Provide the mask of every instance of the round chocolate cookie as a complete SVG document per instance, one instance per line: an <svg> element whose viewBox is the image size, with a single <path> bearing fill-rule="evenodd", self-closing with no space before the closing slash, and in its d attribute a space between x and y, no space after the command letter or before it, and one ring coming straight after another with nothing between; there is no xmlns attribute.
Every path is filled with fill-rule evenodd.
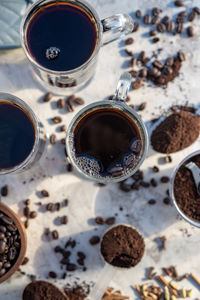
<svg viewBox="0 0 200 300"><path fill-rule="evenodd" d="M23 293L22 299L25 300L70 300L64 293L64 292L54 285L48 282L42 281L35 281L26 286L26 287Z"/></svg>
<svg viewBox="0 0 200 300"><path fill-rule="evenodd" d="M139 234L137 230L129 226L123 225L117 225L112 228L105 233L102 239L101 244L101 252L106 262L114 266L124 268L129 268L133 267L139 263L143 256L145 248L144 238Z"/></svg>

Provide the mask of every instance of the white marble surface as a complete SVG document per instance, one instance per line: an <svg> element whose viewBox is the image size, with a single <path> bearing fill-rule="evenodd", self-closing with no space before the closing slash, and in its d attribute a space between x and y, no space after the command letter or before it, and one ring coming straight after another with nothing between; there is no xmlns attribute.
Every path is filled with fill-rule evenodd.
<svg viewBox="0 0 200 300"><path fill-rule="evenodd" d="M39 212L37 219L31 221L28 231L28 246L27 255L30 259L29 264L21 268L28 274L36 274L37 278L45 279L50 269L62 274L59 268L59 258L55 256L52 249L59 243L64 243L70 237L75 238L78 244L75 250L82 249L87 253L86 264L88 268L87 273L77 269L71 278L67 277L65 281L59 280L53 281L61 287L68 282L72 282L76 276L88 282L96 280L103 267L98 251L98 246L91 247L88 243L89 238L95 233L101 235L106 228L105 226L96 227L91 219L98 215L108 217L118 213L117 222L128 223L138 228L145 238L146 250L143 260L137 267L128 271L117 272L108 285L114 286L122 291L132 299L139 299L130 287L143 281L145 268L154 265L159 273L161 266L177 265L180 273L193 271L200 279L199 263L200 259L199 246L200 241L198 229L192 227L178 218L174 207L163 205L162 200L169 185L163 185L158 188L142 189L136 192L124 193L119 190L117 185L111 185L101 188L90 182L79 178L74 174L67 174L65 170L65 158L62 145L58 141L55 146L49 146L46 159L37 170L15 176L0 177L0 185L9 184L9 196L1 200L22 216L22 201L27 198L31 199L31 209L39 209L34 203L40 201L35 193L45 188L50 191L50 197L41 201L44 203L60 201L65 198L69 197L69 206L58 213L45 213ZM200 88L199 84L200 72L200 27L198 24L196 38L189 39L162 34L160 44L150 44L144 33L149 31L145 25L134 35L135 41L134 46L130 46L135 53L145 49L148 55L159 46L163 48L162 57L175 54L177 50L182 49L187 55L187 60L183 65L180 76L165 89L148 86L130 93L132 104L138 104L147 101L147 109L141 113L143 120L147 123L153 115L160 116L160 106L164 112L172 103L184 104L188 100L191 104L200 105ZM28 102L45 125L47 132L52 133L56 130L56 125L49 125L49 119L58 114L54 100L50 103L41 103L40 100L44 92L33 79L30 71L28 62L20 48L16 50L0 52L0 90L11 92ZM120 75L126 68L126 59L122 54L124 46L122 42L116 42L102 48L100 53L97 71L93 81L86 89L78 94L88 103L102 99L114 92ZM120 12L132 13L135 9L149 9L155 6L160 6L167 9L166 14L174 14L183 9L179 8L172 8L169 1L153 0L89 0L102 18ZM11 279L0 285L0 300L20 300L24 288L28 281L27 277L16 273ZM155 177L159 179L163 174L170 175L174 167L189 153L200 148L200 139L190 147L178 153L172 155L173 160L172 164L159 165L161 170ZM149 168L157 164L162 155L155 153L150 147L147 159L143 164L142 168L148 177L154 176ZM52 241L47 243L42 236L45 227L58 230L60 234L60 242ZM153 238L166 234L167 240L167 250L160 252ZM65 226L54 226L54 219L61 214L67 214L69 218L69 224ZM67 113L62 115L64 123L67 125L78 110L78 107L74 113ZM187 7L200 4L200 1L185 0ZM150 206L146 203L150 198L155 198L157 202L156 206ZM181 284L190 287L194 286L188 281ZM63 137L63 133L56 133L59 140ZM199 290L195 288L195 295L192 299L199 295ZM123 212L119 211L119 206L123 206ZM32 177L34 181L29 182ZM199 19L195 23L199 24ZM42 178L45 173L46 178ZM24 179L27 183L23 184ZM130 216L126 217L127 212Z"/></svg>

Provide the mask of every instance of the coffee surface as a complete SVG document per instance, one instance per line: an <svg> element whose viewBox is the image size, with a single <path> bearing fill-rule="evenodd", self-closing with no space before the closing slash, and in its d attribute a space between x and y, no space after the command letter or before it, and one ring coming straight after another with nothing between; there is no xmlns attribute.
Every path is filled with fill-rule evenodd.
<svg viewBox="0 0 200 300"><path fill-rule="evenodd" d="M34 145L35 139L35 130L32 122L28 115L18 106L12 104L8 102L0 102L0 169L8 169L16 166L23 162L28 156L32 150Z"/></svg>
<svg viewBox="0 0 200 300"><path fill-rule="evenodd" d="M59 2L53 4L44 6L35 14L31 20L27 30L27 44L32 57L41 65L46 68L57 71L66 71L75 69L85 63L91 56L96 46L97 40L97 33L96 26L91 18L84 10L73 4L67 4ZM46 55L46 50L52 47L58 50L58 56L54 59L48 59Z"/></svg>
<svg viewBox="0 0 200 300"><path fill-rule="evenodd" d="M107 232L103 237L101 244L101 252L105 260L110 264L114 266L124 268L128 268L133 267L139 263L143 256L145 248L145 244L143 238L135 229L128 226L120 225L114 227Z"/></svg>

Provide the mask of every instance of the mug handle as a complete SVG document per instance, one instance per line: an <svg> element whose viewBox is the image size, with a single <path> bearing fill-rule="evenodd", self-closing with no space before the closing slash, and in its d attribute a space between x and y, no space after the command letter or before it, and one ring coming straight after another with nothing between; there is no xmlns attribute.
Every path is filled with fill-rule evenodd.
<svg viewBox="0 0 200 300"><path fill-rule="evenodd" d="M125 72L120 76L120 79L118 83L114 97L112 100L118 101L122 101L125 102L129 91L132 79L131 73Z"/></svg>
<svg viewBox="0 0 200 300"><path fill-rule="evenodd" d="M102 20L101 21L103 28L103 45L105 45L128 34L132 32L133 31L134 23L133 19L127 14L117 14Z"/></svg>

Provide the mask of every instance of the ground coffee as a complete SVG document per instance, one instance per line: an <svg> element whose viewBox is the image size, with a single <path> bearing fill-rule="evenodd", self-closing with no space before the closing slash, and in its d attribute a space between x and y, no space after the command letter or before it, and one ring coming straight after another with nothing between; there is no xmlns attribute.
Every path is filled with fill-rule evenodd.
<svg viewBox="0 0 200 300"><path fill-rule="evenodd" d="M103 237L101 244L101 252L105 260L110 264L114 266L124 268L128 268L133 267L139 263L144 253L145 245L143 238L134 228L127 226L123 225L119 225L110 229Z"/></svg>
<svg viewBox="0 0 200 300"><path fill-rule="evenodd" d="M48 282L42 281L35 281L26 286L26 287L23 293L23 300L71 300L58 288L54 285Z"/></svg>
<svg viewBox="0 0 200 300"><path fill-rule="evenodd" d="M153 132L151 138L151 143L154 149L155 150L162 153L171 153L176 152L185 148L191 145L198 138L200 129L200 117L192 115L188 112L184 111L179 111L181 112L176 112L167 117Z"/></svg>
<svg viewBox="0 0 200 300"><path fill-rule="evenodd" d="M200 221L200 197L197 192L195 183L191 172L185 165L191 161L195 163L199 168L200 166L200 155L198 155L186 161L182 166L181 166L176 175L174 183L174 191L175 199L179 207L187 216L196 220Z"/></svg>
<svg viewBox="0 0 200 300"><path fill-rule="evenodd" d="M82 300L86 299L88 292L87 294L83 287L78 285L78 286L73 287L69 288L65 288L64 290L66 294L70 300Z"/></svg>

